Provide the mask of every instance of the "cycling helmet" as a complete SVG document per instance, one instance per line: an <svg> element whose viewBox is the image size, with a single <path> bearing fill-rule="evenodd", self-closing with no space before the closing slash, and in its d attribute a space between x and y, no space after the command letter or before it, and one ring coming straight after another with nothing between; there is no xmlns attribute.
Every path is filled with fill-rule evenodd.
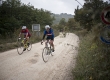
<svg viewBox="0 0 110 80"><path fill-rule="evenodd" d="M23 26L22 29L26 29L26 26Z"/></svg>
<svg viewBox="0 0 110 80"><path fill-rule="evenodd" d="M51 26L47 25L46 24L45 29L50 28L50 27Z"/></svg>

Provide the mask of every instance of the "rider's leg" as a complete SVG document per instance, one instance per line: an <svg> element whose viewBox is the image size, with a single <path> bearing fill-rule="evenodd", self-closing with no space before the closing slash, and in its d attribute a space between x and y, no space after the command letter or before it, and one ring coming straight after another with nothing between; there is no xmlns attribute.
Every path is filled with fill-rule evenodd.
<svg viewBox="0 0 110 80"><path fill-rule="evenodd" d="M29 45L29 37L27 37L24 41L25 46L24 44L24 50L23 50L24 52Z"/></svg>
<svg viewBox="0 0 110 80"><path fill-rule="evenodd" d="M55 49L53 42L53 40L50 40L50 44L53 48L53 53Z"/></svg>
<svg viewBox="0 0 110 80"><path fill-rule="evenodd" d="M26 40L27 40L28 43L29 41L29 37L28 36Z"/></svg>
<svg viewBox="0 0 110 80"><path fill-rule="evenodd" d="M31 37L27 37L27 43L28 47L30 44L29 42L30 38Z"/></svg>
<svg viewBox="0 0 110 80"><path fill-rule="evenodd" d="M45 42L45 47L47 47L47 44L49 40L47 39Z"/></svg>

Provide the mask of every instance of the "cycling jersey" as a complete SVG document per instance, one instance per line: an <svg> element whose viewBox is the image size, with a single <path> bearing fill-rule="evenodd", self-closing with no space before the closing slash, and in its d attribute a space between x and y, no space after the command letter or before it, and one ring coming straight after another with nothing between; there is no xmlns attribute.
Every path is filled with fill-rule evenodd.
<svg viewBox="0 0 110 80"><path fill-rule="evenodd" d="M32 36L31 35L28 29L23 29L25 30L21 30L21 33L25 34L24 35L25 38L27 33L28 33L28 34L27 38L28 37Z"/></svg>
<svg viewBox="0 0 110 80"><path fill-rule="evenodd" d="M43 39L44 39L46 35L48 37L45 39L49 39L53 40L54 38L54 34L52 29L50 27L49 31L45 30L44 32ZM51 34L52 35L47 35L47 34Z"/></svg>

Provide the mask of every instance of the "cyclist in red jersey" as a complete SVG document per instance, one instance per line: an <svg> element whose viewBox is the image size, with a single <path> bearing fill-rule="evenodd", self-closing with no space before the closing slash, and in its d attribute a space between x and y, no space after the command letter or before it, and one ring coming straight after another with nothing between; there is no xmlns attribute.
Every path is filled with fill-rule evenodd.
<svg viewBox="0 0 110 80"><path fill-rule="evenodd" d="M23 26L21 31L19 35L19 39L22 33L23 34L24 34L25 41L27 41L28 43L27 43L29 47L29 38L31 37L31 35L29 31L26 26ZM27 50L26 49L25 47L23 51Z"/></svg>

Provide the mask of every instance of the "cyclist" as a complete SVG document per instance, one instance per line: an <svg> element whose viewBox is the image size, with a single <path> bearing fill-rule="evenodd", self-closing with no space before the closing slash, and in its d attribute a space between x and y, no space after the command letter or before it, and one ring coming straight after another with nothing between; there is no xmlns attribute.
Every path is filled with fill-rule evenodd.
<svg viewBox="0 0 110 80"><path fill-rule="evenodd" d="M52 51L53 53L55 49L54 48L54 43L53 45L54 38L54 34L52 28L51 29L49 25L46 25L45 28L43 37L41 43L42 44L45 37L46 36L47 36L45 44L46 47L47 42L50 40L49 44L53 47Z"/></svg>
<svg viewBox="0 0 110 80"><path fill-rule="evenodd" d="M27 41L28 43L27 44L29 47L29 39L31 36L30 32L29 31L26 26L23 26L21 31L19 35L19 39L21 35L23 32L25 40L24 43ZM23 51L27 50L26 49L25 47Z"/></svg>

